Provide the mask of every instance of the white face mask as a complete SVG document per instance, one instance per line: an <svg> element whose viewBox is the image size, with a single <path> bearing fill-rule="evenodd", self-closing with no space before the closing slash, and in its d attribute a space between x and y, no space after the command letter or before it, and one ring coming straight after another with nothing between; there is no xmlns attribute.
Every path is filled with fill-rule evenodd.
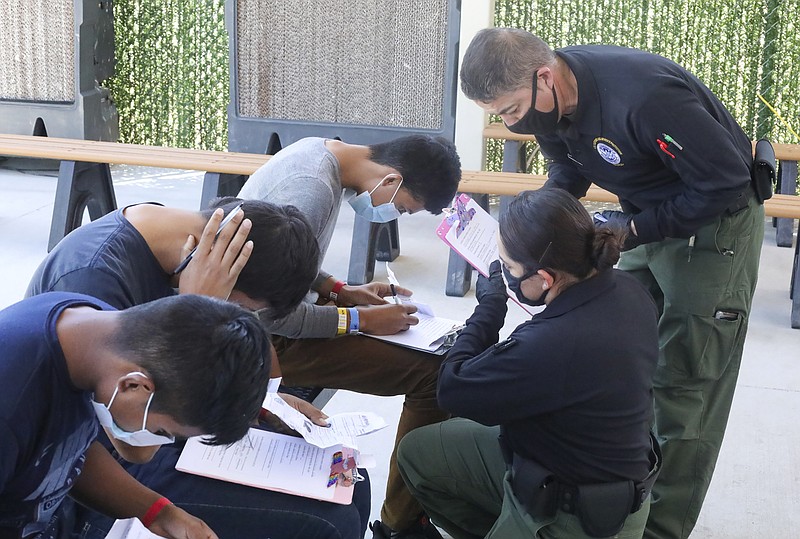
<svg viewBox="0 0 800 539"><path fill-rule="evenodd" d="M108 405L107 406L92 400L92 405L101 425L109 430L112 436L116 439L124 442L131 446L141 447L156 446L173 443L175 437L158 435L151 432L146 429L146 423L150 405L154 395L154 391L150 396L146 405L141 429L135 432L128 432L119 427L114 421L110 412L110 408L119 390L119 386L117 386L114 391ZM127 375L137 374L146 378L148 377L140 372L132 372Z"/></svg>
<svg viewBox="0 0 800 539"><path fill-rule="evenodd" d="M369 192L365 191L347 200L355 212L355 213L371 222L378 223L385 223L397 219L400 214L393 202L398 192L403 180L401 179L395 192L389 202L374 206L371 197L372 193L380 186L386 178L384 178Z"/></svg>

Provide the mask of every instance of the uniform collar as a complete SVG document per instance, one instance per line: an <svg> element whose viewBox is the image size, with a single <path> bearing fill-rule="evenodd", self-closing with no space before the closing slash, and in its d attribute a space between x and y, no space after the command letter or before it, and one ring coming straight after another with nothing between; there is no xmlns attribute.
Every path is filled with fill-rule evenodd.
<svg viewBox="0 0 800 539"><path fill-rule="evenodd" d="M570 47L556 51L559 58L566 62L575 77L578 89L578 103L576 109L569 118L565 118L566 128L560 133L568 138L577 138L581 132L595 136L601 133L602 113L599 94L594 76L588 66L584 63L583 59L574 53Z"/></svg>
<svg viewBox="0 0 800 539"><path fill-rule="evenodd" d="M614 272L619 270L607 270L600 272L593 277L575 284L562 291L543 311L534 315L533 319L540 319L555 318L575 309L601 295L613 287L615 283Z"/></svg>

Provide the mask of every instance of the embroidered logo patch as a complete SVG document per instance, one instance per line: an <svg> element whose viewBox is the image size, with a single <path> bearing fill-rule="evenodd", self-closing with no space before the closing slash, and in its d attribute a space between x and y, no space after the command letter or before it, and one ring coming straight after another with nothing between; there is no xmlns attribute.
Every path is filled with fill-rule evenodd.
<svg viewBox="0 0 800 539"><path fill-rule="evenodd" d="M593 142L594 147L602 159L614 166L623 166L621 155L623 155L621 151L611 140L601 137L596 137Z"/></svg>

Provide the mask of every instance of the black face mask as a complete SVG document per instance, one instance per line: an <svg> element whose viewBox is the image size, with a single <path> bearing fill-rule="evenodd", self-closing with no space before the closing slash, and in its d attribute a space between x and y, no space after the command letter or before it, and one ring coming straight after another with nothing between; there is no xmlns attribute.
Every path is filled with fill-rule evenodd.
<svg viewBox="0 0 800 539"><path fill-rule="evenodd" d="M523 134L544 135L554 133L559 121L559 114L557 97L554 86L552 90L554 103L553 109L549 112L541 112L535 109L537 90L538 69L533 76L531 105L529 109L523 117L515 123L511 125L506 124L506 126L512 133Z"/></svg>
<svg viewBox="0 0 800 539"><path fill-rule="evenodd" d="M507 268L503 264L502 269L503 273L509 288L515 293L517 300L521 303L533 306L540 306L545 304L546 290L543 290L540 296L536 299L530 299L523 295L521 288L521 282L536 274L537 270L531 271L518 278L511 275Z"/></svg>

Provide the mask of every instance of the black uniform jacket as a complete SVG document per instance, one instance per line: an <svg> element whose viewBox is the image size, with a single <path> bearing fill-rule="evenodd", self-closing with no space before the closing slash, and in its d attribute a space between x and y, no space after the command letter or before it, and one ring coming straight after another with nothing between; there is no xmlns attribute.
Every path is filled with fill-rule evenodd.
<svg viewBox="0 0 800 539"><path fill-rule="evenodd" d="M649 294L633 277L617 270L608 270L565 289L540 313L516 328L508 340L496 343L506 310L506 298L499 295L488 296L478 306L440 368L438 394L440 406L458 416L466 417L487 425L501 425L505 437L516 454L536 460L563 480L577 484L644 478L649 470L649 426L652 416L652 379L658 357L657 310Z"/></svg>
<svg viewBox="0 0 800 539"><path fill-rule="evenodd" d="M578 88L578 105L575 112L561 120L556 135L536 136L544 155L551 160L548 171L549 180L580 198L592 182L619 196L624 211L633 214L637 233L643 244L667 238L687 238L721 214L748 187L752 157L751 142L724 106L700 80L679 65L660 56L636 50L610 46L574 46L556 52L568 64L576 77Z"/></svg>

